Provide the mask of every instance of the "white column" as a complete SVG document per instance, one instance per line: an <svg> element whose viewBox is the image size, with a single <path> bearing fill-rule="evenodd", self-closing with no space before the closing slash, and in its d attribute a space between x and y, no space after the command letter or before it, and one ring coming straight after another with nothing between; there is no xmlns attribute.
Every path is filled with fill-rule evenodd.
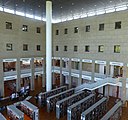
<svg viewBox="0 0 128 120"><path fill-rule="evenodd" d="M109 63L110 62L106 61L106 77L109 77Z"/></svg>
<svg viewBox="0 0 128 120"><path fill-rule="evenodd" d="M114 73L114 67L115 66L111 65L110 70L110 76L113 77Z"/></svg>
<svg viewBox="0 0 128 120"><path fill-rule="evenodd" d="M42 81L42 87L44 88L46 84L45 82L46 78L46 71L45 73L46 69L46 59L44 58L43 66L43 70Z"/></svg>
<svg viewBox="0 0 128 120"><path fill-rule="evenodd" d="M4 60L0 59L0 95L3 96L4 96L4 76L3 73L4 75L3 70L3 61Z"/></svg>
<svg viewBox="0 0 128 120"><path fill-rule="evenodd" d="M71 88L71 59L69 59L68 68L69 66L69 73L68 80L69 88Z"/></svg>
<svg viewBox="0 0 128 120"><path fill-rule="evenodd" d="M95 75L95 60L92 60L92 69L91 80L94 81Z"/></svg>
<svg viewBox="0 0 128 120"><path fill-rule="evenodd" d="M104 65L100 64L99 65L99 73L104 74Z"/></svg>
<svg viewBox="0 0 128 120"><path fill-rule="evenodd" d="M123 73L122 86L122 98L121 98L123 101L124 104L126 100L126 80L128 77L128 69L127 64L124 64L123 69Z"/></svg>
<svg viewBox="0 0 128 120"><path fill-rule="evenodd" d="M62 74L62 58L60 58L60 85L61 85L65 84L63 83Z"/></svg>
<svg viewBox="0 0 128 120"><path fill-rule="evenodd" d="M20 62L20 58L17 58L16 65L17 76L16 85L16 91L19 91L21 86L21 75Z"/></svg>
<svg viewBox="0 0 128 120"><path fill-rule="evenodd" d="M82 60L80 60L79 65L79 77L78 82L78 86L81 85L82 81Z"/></svg>
<svg viewBox="0 0 128 120"><path fill-rule="evenodd" d="M50 1L46 1L46 91L50 91L52 88L52 2Z"/></svg>
<svg viewBox="0 0 128 120"><path fill-rule="evenodd" d="M31 78L30 82L31 86L31 90L35 90L34 89L35 84L34 86L35 81L34 72L35 74L34 62L34 58L31 58L30 64L31 68L30 66L31 70Z"/></svg>

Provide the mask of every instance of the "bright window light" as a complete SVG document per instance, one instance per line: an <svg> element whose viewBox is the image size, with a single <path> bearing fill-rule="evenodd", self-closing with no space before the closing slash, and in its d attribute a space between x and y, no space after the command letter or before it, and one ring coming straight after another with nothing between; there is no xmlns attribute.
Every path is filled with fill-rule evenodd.
<svg viewBox="0 0 128 120"><path fill-rule="evenodd" d="M123 6L118 6L116 7L116 11L126 10L127 8L127 6L125 5L121 5Z"/></svg>
<svg viewBox="0 0 128 120"><path fill-rule="evenodd" d="M95 16L95 12L91 12L87 13L88 15L89 16Z"/></svg>
<svg viewBox="0 0 128 120"><path fill-rule="evenodd" d="M41 17L37 16L35 16L35 19L40 20L41 20Z"/></svg>
<svg viewBox="0 0 128 120"><path fill-rule="evenodd" d="M100 15L105 13L105 10L98 10L100 11L96 11L96 15Z"/></svg>
<svg viewBox="0 0 128 120"><path fill-rule="evenodd" d="M26 14L26 17L31 18L35 17L34 16L30 14Z"/></svg>
<svg viewBox="0 0 128 120"><path fill-rule="evenodd" d="M115 8L114 7L112 8L105 9L106 13L108 13L115 12Z"/></svg>
<svg viewBox="0 0 128 120"><path fill-rule="evenodd" d="M75 15L74 14L74 19L79 19L80 17L81 16Z"/></svg>
<svg viewBox="0 0 128 120"><path fill-rule="evenodd" d="M0 11L3 11L3 9L4 8L0 7Z"/></svg>
<svg viewBox="0 0 128 120"><path fill-rule="evenodd" d="M71 17L67 18L67 20L74 20L72 19L74 18Z"/></svg>
<svg viewBox="0 0 128 120"><path fill-rule="evenodd" d="M24 16L26 15L22 12L16 11L16 15Z"/></svg>
<svg viewBox="0 0 128 120"><path fill-rule="evenodd" d="M42 18L43 21L46 21L46 18Z"/></svg>
<svg viewBox="0 0 128 120"><path fill-rule="evenodd" d="M87 17L87 14L83 14L82 13L81 18Z"/></svg>
<svg viewBox="0 0 128 120"><path fill-rule="evenodd" d="M5 8L4 9L5 12L14 14L14 10L9 9Z"/></svg>

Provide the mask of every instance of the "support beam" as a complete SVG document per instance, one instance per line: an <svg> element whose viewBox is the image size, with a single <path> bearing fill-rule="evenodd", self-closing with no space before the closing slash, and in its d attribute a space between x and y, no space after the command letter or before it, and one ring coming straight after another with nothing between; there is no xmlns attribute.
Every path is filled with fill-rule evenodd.
<svg viewBox="0 0 128 120"><path fill-rule="evenodd" d="M20 58L17 58L16 65L17 76L16 85L16 91L19 91L21 87L20 82L21 84L21 75L20 62Z"/></svg>
<svg viewBox="0 0 128 120"><path fill-rule="evenodd" d="M50 1L46 1L46 91L50 91L52 88L52 2Z"/></svg>
<svg viewBox="0 0 128 120"><path fill-rule="evenodd" d="M4 76L3 73L4 75L3 70L3 61L4 60L0 59L0 96L4 96Z"/></svg>
<svg viewBox="0 0 128 120"><path fill-rule="evenodd" d="M30 79L31 83L30 81L31 85L31 90L34 90L35 88L35 79L34 75L35 71L34 64L34 58L31 58L30 64L31 68L31 81Z"/></svg>
<svg viewBox="0 0 128 120"><path fill-rule="evenodd" d="M94 81L95 75L95 60L92 60L92 69L91 80Z"/></svg>

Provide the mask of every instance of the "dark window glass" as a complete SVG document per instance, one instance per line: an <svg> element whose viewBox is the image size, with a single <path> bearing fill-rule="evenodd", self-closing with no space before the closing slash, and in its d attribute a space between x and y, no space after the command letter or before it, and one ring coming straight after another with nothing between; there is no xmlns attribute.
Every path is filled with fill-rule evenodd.
<svg viewBox="0 0 128 120"><path fill-rule="evenodd" d="M59 51L59 46L56 46L56 51Z"/></svg>
<svg viewBox="0 0 128 120"><path fill-rule="evenodd" d="M22 31L23 31L27 32L28 30L28 26L27 25L23 25L22 27Z"/></svg>
<svg viewBox="0 0 128 120"><path fill-rule="evenodd" d="M78 27L74 27L74 33L78 33Z"/></svg>
<svg viewBox="0 0 128 120"><path fill-rule="evenodd" d="M99 47L98 45L98 52L104 52L104 45L100 45Z"/></svg>
<svg viewBox="0 0 128 120"><path fill-rule="evenodd" d="M12 29L12 23L10 22L6 22L6 29Z"/></svg>
<svg viewBox="0 0 128 120"><path fill-rule="evenodd" d="M67 46L64 46L64 51L67 51Z"/></svg>
<svg viewBox="0 0 128 120"><path fill-rule="evenodd" d="M115 29L121 29L121 21L117 22L115 22Z"/></svg>
<svg viewBox="0 0 128 120"><path fill-rule="evenodd" d="M40 45L37 45L37 51L40 51L41 50Z"/></svg>
<svg viewBox="0 0 128 120"><path fill-rule="evenodd" d="M78 46L74 46L74 52L77 52L78 50Z"/></svg>
<svg viewBox="0 0 128 120"><path fill-rule="evenodd" d="M41 28L39 27L37 27L36 31L37 33L41 33Z"/></svg>
<svg viewBox="0 0 128 120"><path fill-rule="evenodd" d="M28 51L28 44L23 44L23 51Z"/></svg>
<svg viewBox="0 0 128 120"><path fill-rule="evenodd" d="M90 25L87 25L86 28L86 32L90 32Z"/></svg>
<svg viewBox="0 0 128 120"><path fill-rule="evenodd" d="M115 45L114 48L114 53L120 53L120 45Z"/></svg>
<svg viewBox="0 0 128 120"><path fill-rule="evenodd" d="M68 34L68 29L66 27L64 30L64 34Z"/></svg>
<svg viewBox="0 0 128 120"><path fill-rule="evenodd" d="M89 52L90 46L86 45L88 46L85 46L85 52Z"/></svg>
<svg viewBox="0 0 128 120"><path fill-rule="evenodd" d="M6 50L8 51L12 51L13 49L13 47L11 43L7 43L6 46Z"/></svg>
<svg viewBox="0 0 128 120"><path fill-rule="evenodd" d="M59 35L59 30L56 30L56 35Z"/></svg>
<svg viewBox="0 0 128 120"><path fill-rule="evenodd" d="M104 24L99 24L99 31L103 31L104 29Z"/></svg>

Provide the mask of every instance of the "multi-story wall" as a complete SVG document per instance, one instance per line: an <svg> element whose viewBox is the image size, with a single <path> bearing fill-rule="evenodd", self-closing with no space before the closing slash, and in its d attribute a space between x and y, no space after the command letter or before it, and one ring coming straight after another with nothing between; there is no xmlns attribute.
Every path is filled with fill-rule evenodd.
<svg viewBox="0 0 128 120"><path fill-rule="evenodd" d="M128 66L127 68L128 60L128 56L127 54L128 50L127 46L128 42L127 40L128 36L127 32L128 30L128 24L127 19L128 15L127 10L126 11L122 11L110 13L107 13L102 15L86 17L87 18L82 18L75 20L67 21L60 23L54 24L53 27L53 56L63 58L68 58L73 59L71 58L76 58L80 59L80 63L83 65L79 69L79 76L78 83L80 82L81 84L81 74L83 74L82 69L86 69L90 67L90 62L88 62L85 66L83 60L84 59L88 60L92 60L91 65L91 69L92 73L91 75L93 80L95 75L93 74L98 72L102 74L110 75L110 77L116 77L112 74L117 73L115 75L119 73L122 77L121 88L115 92L112 87L111 89L110 87L109 91L114 91L110 93L112 94L118 91L120 91L120 95L125 102L126 92L127 94L126 85L126 78L128 78ZM101 65L105 60L105 65ZM70 69L73 69L71 64ZM69 81L71 81L71 78L69 77ZM69 76L71 76L70 72ZM69 61L72 62L72 60ZM106 68L103 67L106 66ZM100 76L100 74L97 75Z"/></svg>
<svg viewBox="0 0 128 120"><path fill-rule="evenodd" d="M6 58L29 57L41 57L45 55L45 22L40 21L32 19L31 19L24 17L11 14L6 13L4 12L0 12L1 19L0 20L0 54L1 58ZM12 23L12 29L6 29L6 22ZM27 44L28 45L28 49L27 51L23 51L23 44ZM12 44L12 50L6 50L9 49L5 46L9 43L10 44ZM23 31L22 28L23 25L27 25L27 31ZM40 33L37 33L37 27L41 28L40 29ZM40 45L40 49L38 52L36 46L39 45Z"/></svg>
<svg viewBox="0 0 128 120"><path fill-rule="evenodd" d="M84 18L75 20L68 21L56 24L54 24L53 31L53 38L54 42L53 46L54 56L69 57L75 57L82 58L93 59L109 61L117 61L124 62L128 63L127 59L128 59L127 53L128 51L127 45L128 41L127 42L128 34L127 35L128 28L128 24L127 19L128 15L127 10L125 11L115 12L101 15ZM120 45L120 52L118 53L114 53L114 46L116 45ZM115 22L121 22L121 28L119 28L115 29ZM104 46L103 50L104 48L103 52L98 52L98 46L99 46L102 45ZM104 30L99 30L99 24L104 24ZM87 26L90 25L90 29L89 32L86 32L86 26ZM78 33L74 33L74 27L78 27ZM85 52L85 46L89 46L89 52ZM74 46L78 46L78 51L76 52L74 52ZM66 28L68 29L68 33L66 34L64 34L64 29ZM56 30L59 30L59 35L56 35ZM67 51L64 51L64 46L67 46ZM60 47L58 51L56 51L56 46Z"/></svg>
<svg viewBox="0 0 128 120"><path fill-rule="evenodd" d="M11 80L11 75L16 77L17 78L13 78L16 79L16 90L18 91L20 88L20 80L22 76L21 73L26 73L25 70L21 70L21 63L22 59L20 58L28 58L29 61L30 59L30 68L27 70L29 74L30 72L31 77L31 81L30 79L31 85L31 89L34 89L34 65L34 58L44 58L45 56L45 22L32 19L21 16L19 16L3 12L0 12L0 55L0 95L4 95L4 81L6 76L8 79L9 75ZM13 67L16 66L13 69L13 71L4 71L4 66L9 65L3 62L8 62L6 61L12 62L14 63Z"/></svg>

